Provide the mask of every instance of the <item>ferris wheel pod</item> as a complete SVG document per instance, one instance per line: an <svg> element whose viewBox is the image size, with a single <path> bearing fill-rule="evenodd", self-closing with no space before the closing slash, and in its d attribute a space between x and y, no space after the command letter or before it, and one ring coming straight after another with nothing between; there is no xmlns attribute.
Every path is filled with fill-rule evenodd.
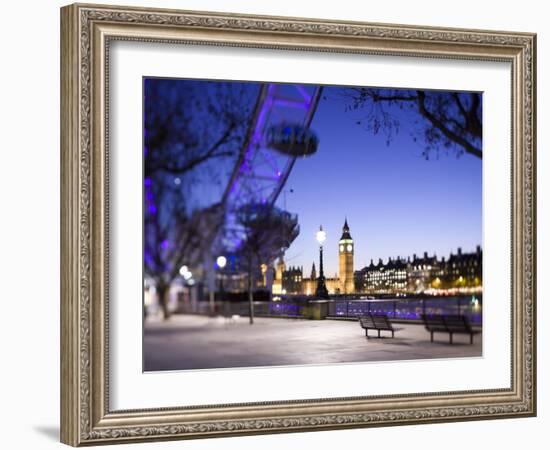
<svg viewBox="0 0 550 450"><path fill-rule="evenodd" d="M286 155L293 156L309 156L316 153L319 143L319 139L313 130L294 124L284 124L274 126L269 128L266 134L268 147Z"/></svg>
<svg viewBox="0 0 550 450"><path fill-rule="evenodd" d="M241 224L252 224L264 221L280 220L290 214L265 202L251 202L240 206L236 212L237 218Z"/></svg>
<svg viewBox="0 0 550 450"><path fill-rule="evenodd" d="M249 203L241 206L236 213L237 219L240 224L246 227L262 226L265 227L272 227L279 230L284 229L292 230L298 225L298 219L297 215L268 204L266 203Z"/></svg>

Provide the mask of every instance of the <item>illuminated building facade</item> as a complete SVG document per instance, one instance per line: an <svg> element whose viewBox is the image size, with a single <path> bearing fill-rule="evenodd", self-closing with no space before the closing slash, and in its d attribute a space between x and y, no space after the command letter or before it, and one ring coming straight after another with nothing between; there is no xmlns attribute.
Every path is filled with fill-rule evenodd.
<svg viewBox="0 0 550 450"><path fill-rule="evenodd" d="M451 288L456 287L476 287L482 285L482 251L480 246L477 246L475 252L469 253L463 253L460 247L456 254L451 254L448 260L444 262L443 270L440 278L442 286Z"/></svg>
<svg viewBox="0 0 550 450"><path fill-rule="evenodd" d="M314 295L317 287L317 274L315 264L313 264L309 277L304 277L304 272L303 267L291 266L287 269L281 257L276 265L272 290L273 295ZM330 295L339 293L340 281L336 276L324 278Z"/></svg>
<svg viewBox="0 0 550 450"><path fill-rule="evenodd" d="M398 257L397 259L390 258L385 265L380 258L376 264L371 260L370 265L355 273L355 287L357 292L370 293L382 293L405 292L407 289L408 276L407 274L408 262Z"/></svg>
<svg viewBox="0 0 550 450"><path fill-rule="evenodd" d="M276 263L275 268L275 273L273 278L272 289L272 293L275 295L279 295L283 294L283 275L286 269L284 261L281 256Z"/></svg>
<svg viewBox="0 0 550 450"><path fill-rule="evenodd" d="M414 253L411 261L409 258L407 271L408 277L408 292L422 292L429 288L432 281L443 275L444 263L444 258L439 262L436 255L429 256L427 252L424 252L423 257L419 257Z"/></svg>
<svg viewBox="0 0 550 450"><path fill-rule="evenodd" d="M299 293L302 291L303 269L302 267L296 267L292 266L283 272L283 276L282 281L283 289L288 293Z"/></svg>
<svg viewBox="0 0 550 450"><path fill-rule="evenodd" d="M355 244L346 218L338 245L339 273L325 279L326 286L330 295L368 294L409 294L429 292L440 293L446 291L480 292L482 285L482 251L479 245L474 252L463 253L461 247L447 258L439 258L435 255L428 255L427 251L420 256L390 258L384 263L380 258L376 264L372 259L370 264L354 272L354 258ZM309 277L304 274L303 267L286 267L281 257L275 266L272 293L276 295L315 295L318 275L314 262Z"/></svg>
<svg viewBox="0 0 550 450"><path fill-rule="evenodd" d="M371 259L370 264L354 274L356 293L385 294L436 292L444 290L455 291L480 291L482 286L482 252L481 247L477 246L475 252L465 253L459 247L456 253L452 253L448 259L443 258L438 259L436 255L429 256L426 251L421 258L414 254L412 258L389 258L387 263L383 263L381 258L376 265Z"/></svg>
<svg viewBox="0 0 550 450"><path fill-rule="evenodd" d="M339 266L339 274L332 277L325 277L325 283L329 294L350 294L355 292L354 274L354 242L351 236L349 226L346 219L342 230L342 234L338 244ZM317 272L315 263L313 263L309 278L304 276L303 267L286 267L281 257L276 265L272 291L275 295L287 294L306 295L314 295L317 287Z"/></svg>
<svg viewBox="0 0 550 450"><path fill-rule="evenodd" d="M345 294L353 293L355 291L354 284L354 243L350 233L350 230L346 219L343 227L342 234L339 243L339 265L340 293Z"/></svg>

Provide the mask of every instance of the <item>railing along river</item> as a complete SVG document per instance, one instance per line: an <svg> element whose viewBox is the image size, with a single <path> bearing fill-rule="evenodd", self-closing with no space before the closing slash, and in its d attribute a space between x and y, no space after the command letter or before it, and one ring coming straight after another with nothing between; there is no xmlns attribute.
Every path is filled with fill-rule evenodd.
<svg viewBox="0 0 550 450"><path fill-rule="evenodd" d="M385 314L393 320L406 321L420 321L422 314L432 315L451 314L466 315L472 324L482 324L482 311L481 302L478 296L457 297L441 297L378 299L335 299L320 301L326 304L326 318L355 318L368 313ZM254 314L258 316L268 316L306 318L311 316L311 310L313 305L320 302L303 299L288 299L277 301L254 301ZM247 302L224 302L216 301L214 305L214 313L224 315L238 315L247 316L249 312L249 306ZM194 306L188 305L180 305L179 312L199 314L211 314L211 305L207 302L197 302Z"/></svg>

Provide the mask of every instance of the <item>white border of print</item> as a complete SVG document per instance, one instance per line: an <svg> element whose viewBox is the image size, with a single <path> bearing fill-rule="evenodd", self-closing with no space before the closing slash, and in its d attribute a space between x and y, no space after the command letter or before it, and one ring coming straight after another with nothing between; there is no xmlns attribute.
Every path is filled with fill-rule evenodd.
<svg viewBox="0 0 550 450"><path fill-rule="evenodd" d="M511 137L510 123L511 111L510 91L511 77L510 65L505 63L339 54L205 46L193 46L113 41L110 52L110 167L112 184L110 194L111 271L109 331L110 408L114 410L286 400L505 388L510 388L511 324L510 320L511 214L511 163L510 159ZM484 268L484 298L483 358L472 358L305 366L142 373L142 200L141 196L142 176L142 79L143 75L171 77L319 83L328 84L404 87L482 91L484 96L483 234ZM285 69L293 67L291 74Z"/></svg>

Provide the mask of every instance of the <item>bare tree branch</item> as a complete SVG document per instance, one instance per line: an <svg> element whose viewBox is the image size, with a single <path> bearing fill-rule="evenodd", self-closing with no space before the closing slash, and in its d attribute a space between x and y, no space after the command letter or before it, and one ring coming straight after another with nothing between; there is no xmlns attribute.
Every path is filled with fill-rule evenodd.
<svg viewBox="0 0 550 450"><path fill-rule="evenodd" d="M482 135L481 108L481 93L447 92L398 89L346 88L342 90L345 97L350 100L347 111L360 110L367 112L363 119L355 121L359 125L365 124L367 129L376 134L383 130L387 137L387 144L391 141L393 134L399 131L399 110L406 108L417 113L422 120L416 132L423 132L423 139L425 147L423 152L427 159L431 151L438 152L442 149L454 148L457 154L466 153L481 159L482 155L481 143ZM389 109L385 109L383 105L387 105Z"/></svg>
<svg viewBox="0 0 550 450"><path fill-rule="evenodd" d="M202 248L205 241L211 242L214 237L204 235L219 215L219 206L197 205L191 204L187 192L196 185L198 180L215 177L210 170L209 161L236 157L244 140L244 134L251 114L253 102L257 96L257 88L245 90L245 84L204 82L181 80L149 79L145 81L144 144L144 185L145 189L144 240L144 261L145 271L156 287L160 302L165 318L170 316L165 294L174 280L178 277L182 264L198 266L202 263Z"/></svg>
<svg viewBox="0 0 550 450"><path fill-rule="evenodd" d="M455 142L462 146L466 152L481 159L482 159L482 151L471 144L464 138L447 128L444 123L433 115L426 107L426 97L423 91L418 91L418 104L420 113L427 119L445 136L450 140Z"/></svg>
<svg viewBox="0 0 550 450"><path fill-rule="evenodd" d="M216 152L224 145L233 140L232 135L236 128L236 124L232 123L231 122L221 137L208 149L191 160L183 162L179 164L171 160L164 158L158 161L153 161L146 165L145 170L145 176L148 177L159 170L174 175L183 175L187 172L192 170L207 160L215 158L232 156L236 153L229 150Z"/></svg>

